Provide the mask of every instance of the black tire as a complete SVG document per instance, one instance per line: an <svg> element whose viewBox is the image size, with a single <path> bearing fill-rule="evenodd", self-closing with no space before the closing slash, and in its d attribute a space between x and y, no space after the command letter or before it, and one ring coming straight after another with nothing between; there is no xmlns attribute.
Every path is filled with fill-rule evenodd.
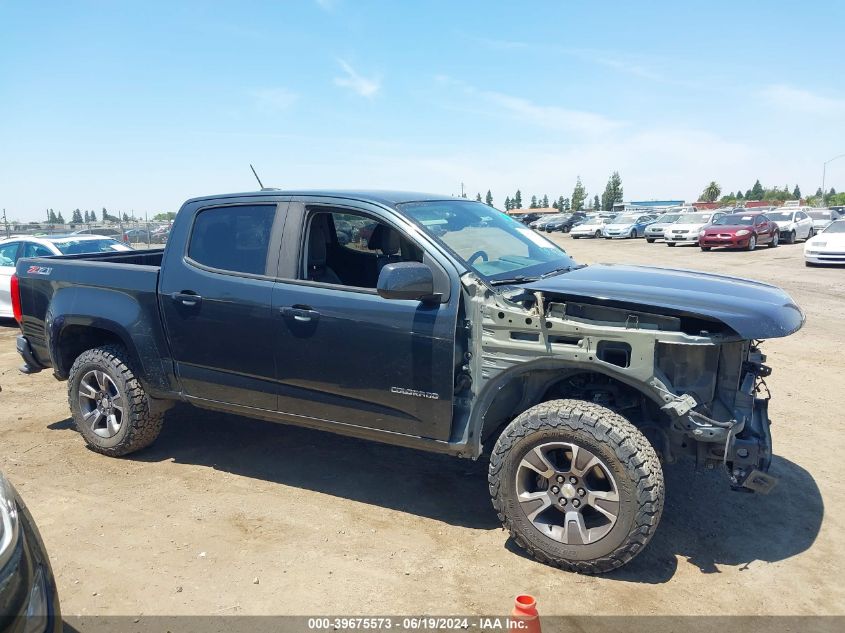
<svg viewBox="0 0 845 633"><path fill-rule="evenodd" d="M811 239L815 236L815 232L814 227L811 227L805 240L805 242L810 240Z"/></svg>
<svg viewBox="0 0 845 633"><path fill-rule="evenodd" d="M794 230L789 233L789 234L787 238L787 243L791 244L795 244L797 241L797 236L795 231Z"/></svg>
<svg viewBox="0 0 845 633"><path fill-rule="evenodd" d="M116 457L126 455L144 448L153 443L160 433L163 422L163 413L151 413L149 398L127 363L128 355L126 349L118 345L108 345L84 351L74 362L69 374L68 385L68 401L76 427L91 450L102 454ZM108 438L98 435L85 420L79 395L83 378L92 371L104 372L112 381L122 399L123 409L120 426L114 435Z"/></svg>
<svg viewBox="0 0 845 633"><path fill-rule="evenodd" d="M708 252L710 251L712 247L709 247L701 246L701 251Z"/></svg>
<svg viewBox="0 0 845 633"><path fill-rule="evenodd" d="M594 233L594 238L597 239L601 237L601 232L602 231L598 230Z"/></svg>
<svg viewBox="0 0 845 633"><path fill-rule="evenodd" d="M757 236L754 234L752 234L749 239L748 245L746 246L746 250L749 251L753 251L756 249L757 243Z"/></svg>
<svg viewBox="0 0 845 633"><path fill-rule="evenodd" d="M654 243L656 240L656 238L646 238L647 243Z"/></svg>
<svg viewBox="0 0 845 633"><path fill-rule="evenodd" d="M672 242L666 242L666 245L669 247L675 247L676 245L676 243Z"/></svg>
<svg viewBox="0 0 845 633"><path fill-rule="evenodd" d="M766 245L770 248L774 248L778 246L779 242L779 234L778 232L774 232L770 241L768 245Z"/></svg>
<svg viewBox="0 0 845 633"><path fill-rule="evenodd" d="M534 406L513 420L500 435L491 453L488 480L493 504L501 521L516 543L539 561L575 572L593 574L608 572L629 562L647 545L659 522L664 502L664 483L662 470L655 450L642 433L626 419L602 406L579 400L555 400ZM618 513L608 532L592 543L567 543L547 535L529 519L517 496L518 481L524 458L536 448L557 442L570 444L595 455L607 470L618 492ZM552 520L562 513L552 503L541 514L552 513Z"/></svg>

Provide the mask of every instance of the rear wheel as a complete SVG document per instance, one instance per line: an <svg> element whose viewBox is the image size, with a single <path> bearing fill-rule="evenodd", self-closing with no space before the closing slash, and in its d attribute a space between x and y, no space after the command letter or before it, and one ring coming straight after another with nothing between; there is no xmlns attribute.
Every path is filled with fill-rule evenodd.
<svg viewBox="0 0 845 633"><path fill-rule="evenodd" d="M111 456L122 456L146 447L158 437L163 423L163 414L151 412L149 398L127 363L128 355L125 348L117 345L109 345L84 351L75 361L69 373L68 386L68 399L75 425L91 450Z"/></svg>
<svg viewBox="0 0 845 633"><path fill-rule="evenodd" d="M815 234L815 232L814 227L811 227L806 238L807 241L813 238Z"/></svg>
<svg viewBox="0 0 845 633"><path fill-rule="evenodd" d="M640 431L624 418L604 407L580 400L556 400L532 407L512 421L499 438L491 454L488 481L493 504L503 524L517 543L538 560L572 571L587 573L607 572L629 562L648 543L660 519L664 495L663 475L655 450Z"/></svg>
<svg viewBox="0 0 845 633"><path fill-rule="evenodd" d="M598 239L598 238L602 237L600 236L602 235L600 230L596 230L594 234L594 238Z"/></svg>

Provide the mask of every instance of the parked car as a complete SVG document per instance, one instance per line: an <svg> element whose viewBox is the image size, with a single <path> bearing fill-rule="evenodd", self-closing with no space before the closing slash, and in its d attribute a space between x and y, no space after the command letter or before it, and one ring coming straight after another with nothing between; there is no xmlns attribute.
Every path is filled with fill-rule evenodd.
<svg viewBox="0 0 845 633"><path fill-rule="evenodd" d="M636 266L580 265L557 245L480 202L408 193L266 191L203 197L184 203L165 249L82 257L22 259L16 269L15 313L22 329L16 345L29 373L50 367L55 378L66 381L74 425L91 450L114 457L149 447L161 431L164 412L177 402L473 459L489 450L488 482L494 507L516 543L544 562L577 572L604 573L630 561L651 540L665 500L662 466L687 455L708 468L723 468L732 488L767 492L776 480L768 473L772 452L768 400L752 388L769 371L759 341L789 335L803 326L804 315L787 294L771 285L703 273ZM375 225L364 250L339 243L335 217L365 217ZM733 525L759 520L750 506L747 516L734 516ZM195 451L203 443L202 433L191 439Z"/></svg>
<svg viewBox="0 0 845 633"><path fill-rule="evenodd" d="M663 239L665 229L679 219L684 214L676 212L663 214L652 223L645 227L644 235L648 243L653 243L659 239Z"/></svg>
<svg viewBox="0 0 845 633"><path fill-rule="evenodd" d="M152 230L152 243L162 244L166 243L168 237L170 232L170 226L165 226Z"/></svg>
<svg viewBox="0 0 845 633"><path fill-rule="evenodd" d="M814 210L807 211L807 213L813 221L813 227L816 234L821 232L823 230L830 224L835 221L843 218L843 215L835 209L816 209Z"/></svg>
<svg viewBox="0 0 845 633"><path fill-rule="evenodd" d="M808 240L812 238L815 233L813 218L804 210L783 209L765 212L767 216L778 225L780 232L780 238L783 242L791 244L799 240Z"/></svg>
<svg viewBox="0 0 845 633"><path fill-rule="evenodd" d="M63 629L63 625L56 583L44 544L34 521L23 501L9 481L0 472L0 631L12 633L60 633Z"/></svg>
<svg viewBox="0 0 845 633"><path fill-rule="evenodd" d="M86 235L74 234L67 236L57 236L45 237L23 236L0 240L0 318L11 318L13 314L11 298L11 280L17 261L24 257L37 257L58 255L131 250L129 247L113 239L95 235Z"/></svg>
<svg viewBox="0 0 845 633"><path fill-rule="evenodd" d="M579 212L572 213L567 213L563 214L558 218L547 223L543 229L547 232L561 231L567 233L578 223L586 219L586 214Z"/></svg>
<svg viewBox="0 0 845 633"><path fill-rule="evenodd" d="M657 219L654 215L635 213L624 213L615 217L613 221L603 226L602 236L606 239L624 239L644 237L646 228Z"/></svg>
<svg viewBox="0 0 845 633"><path fill-rule="evenodd" d="M542 217L529 224L530 227L535 229L541 231L545 230L548 223L567 217L563 214L550 214Z"/></svg>
<svg viewBox="0 0 845 633"><path fill-rule="evenodd" d="M759 245L765 244L772 248L778 246L780 233L778 225L770 220L766 213L733 213L719 217L710 224L699 231L699 244L702 251L708 251L715 247L740 248L752 251Z"/></svg>
<svg viewBox="0 0 845 633"><path fill-rule="evenodd" d="M532 212L521 215L514 218L516 219L524 224L529 225L533 222L543 217L544 214Z"/></svg>
<svg viewBox="0 0 845 633"><path fill-rule="evenodd" d="M96 235L108 237L114 237L119 238L122 234L120 230L116 228L104 227L96 227L94 228L89 228L77 230L72 233L74 235Z"/></svg>
<svg viewBox="0 0 845 633"><path fill-rule="evenodd" d="M685 214L674 223L664 230L664 240L668 247L673 247L679 244L697 244L701 229L726 214L723 212L697 212Z"/></svg>
<svg viewBox="0 0 845 633"><path fill-rule="evenodd" d="M128 244L135 243L146 243L148 244L153 243L152 232L146 229L139 228L125 230L122 236L122 241Z"/></svg>
<svg viewBox="0 0 845 633"><path fill-rule="evenodd" d="M602 230L604 226L612 221L613 217L594 217L586 219L582 222L572 227L569 232L570 237L576 239L584 237L595 238L600 238L602 235Z"/></svg>
<svg viewBox="0 0 845 633"><path fill-rule="evenodd" d="M806 242L804 249L805 265L810 266L821 264L845 264L845 218L832 222L823 231Z"/></svg>

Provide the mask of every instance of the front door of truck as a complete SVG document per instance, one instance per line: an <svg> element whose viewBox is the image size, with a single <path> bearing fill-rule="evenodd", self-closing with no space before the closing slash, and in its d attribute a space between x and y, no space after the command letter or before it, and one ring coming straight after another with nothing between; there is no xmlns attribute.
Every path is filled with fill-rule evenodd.
<svg viewBox="0 0 845 633"><path fill-rule="evenodd" d="M186 395L194 398L274 411L276 406L274 354L271 343L278 323L270 311L281 236L287 202L246 200L239 203L211 204L197 209L192 222L177 223L179 233L172 236L162 267L159 300L176 371Z"/></svg>
<svg viewBox="0 0 845 633"><path fill-rule="evenodd" d="M441 266L439 279L445 286L445 302L432 304L381 298L375 290L379 272L386 263L415 260L438 266L414 239L373 212L294 200L290 206L280 262L280 278L272 293L276 322L275 343L280 412L290 415L442 440L448 439L451 425L455 359L455 332L459 292L449 290L450 279Z"/></svg>

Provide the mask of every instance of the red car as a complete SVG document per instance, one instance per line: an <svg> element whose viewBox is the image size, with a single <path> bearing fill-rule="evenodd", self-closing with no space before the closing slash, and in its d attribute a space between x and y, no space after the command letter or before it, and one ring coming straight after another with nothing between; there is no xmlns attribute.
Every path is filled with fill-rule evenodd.
<svg viewBox="0 0 845 633"><path fill-rule="evenodd" d="M701 230L699 234L699 244L702 251L708 251L715 247L740 248L752 251L759 245L766 244L770 247L777 247L779 240L779 233L778 226L763 213L757 212L734 213L720 217L712 223Z"/></svg>

